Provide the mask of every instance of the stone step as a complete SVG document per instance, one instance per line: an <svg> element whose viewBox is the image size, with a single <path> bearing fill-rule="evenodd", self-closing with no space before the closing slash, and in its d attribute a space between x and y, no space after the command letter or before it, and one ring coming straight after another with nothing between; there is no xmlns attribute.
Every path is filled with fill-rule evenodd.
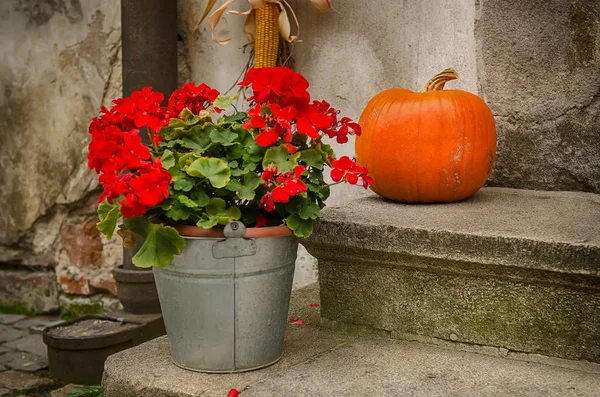
<svg viewBox="0 0 600 397"><path fill-rule="evenodd" d="M600 195L571 192L546 192L496 188L485 188L473 197L463 202L447 204L413 205L396 203L374 196L353 201L339 207L325 209L312 237L303 244L319 261L323 324L338 329L373 333L403 339L433 339L496 347L511 351L535 353L564 358L600 362L600 213Z"/></svg>
<svg viewBox="0 0 600 397"><path fill-rule="evenodd" d="M283 357L278 363L268 368L244 373L223 375L198 373L179 368L171 362L167 337L162 337L111 356L106 361L103 382L105 397L156 396L185 397L198 396L225 397L232 388L240 391L242 396L288 396L303 397L326 396L411 396L415 397L448 396L538 396L542 397L583 396L600 396L600 365L531 355L510 353L500 358L497 350L480 350L491 355L461 351L466 345L454 344L442 347L420 343L378 338L368 338L339 334L318 328L318 290L314 286L294 292L289 317L301 317L308 325L288 325Z"/></svg>

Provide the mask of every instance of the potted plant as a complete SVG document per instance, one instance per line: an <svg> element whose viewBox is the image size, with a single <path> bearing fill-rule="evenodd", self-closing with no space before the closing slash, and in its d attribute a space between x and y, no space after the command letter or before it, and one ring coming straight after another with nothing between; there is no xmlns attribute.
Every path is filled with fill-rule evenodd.
<svg viewBox="0 0 600 397"><path fill-rule="evenodd" d="M367 188L372 182L365 169L346 156L337 159L327 140L346 143L350 134L360 134L360 127L324 101L311 101L306 78L285 67L251 69L239 85L252 91L246 102L247 110L239 110L232 104L237 98L225 96L203 84L186 83L171 95L166 106L161 106L164 96L146 87L126 98L116 100L110 109L104 108L90 125L89 166L100 174L99 180L104 189L100 199L98 229L111 238L121 218L118 232L127 246L141 236L144 242L132 260L136 266L154 269L163 314L174 362L184 368L212 372L230 372L254 369L274 363L281 355L297 247L297 237L309 237L330 192L330 186L323 177L327 166L334 184L346 182ZM138 134L144 128L151 143L145 146Z"/></svg>

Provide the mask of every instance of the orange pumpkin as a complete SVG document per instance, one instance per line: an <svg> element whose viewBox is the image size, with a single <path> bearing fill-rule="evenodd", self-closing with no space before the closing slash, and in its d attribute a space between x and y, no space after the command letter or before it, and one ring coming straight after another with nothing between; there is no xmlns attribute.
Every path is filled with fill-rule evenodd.
<svg viewBox="0 0 600 397"><path fill-rule="evenodd" d="M445 82L459 77L453 69L447 69L429 81L422 92L418 93L405 89L390 89L382 92L371 99L361 116L359 123L362 128L362 135L356 139L356 163L367 167L374 180L373 191L386 198L397 201L411 203L448 202L462 200L476 193L485 183L493 169L496 153L496 134L494 118L489 108L482 99L471 93L459 90L443 90Z"/></svg>

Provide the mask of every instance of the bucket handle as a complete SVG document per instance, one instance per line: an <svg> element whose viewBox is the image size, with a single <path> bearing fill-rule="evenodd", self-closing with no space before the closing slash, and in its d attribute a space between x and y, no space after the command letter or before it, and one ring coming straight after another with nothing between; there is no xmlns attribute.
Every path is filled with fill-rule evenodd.
<svg viewBox="0 0 600 397"><path fill-rule="evenodd" d="M212 249L212 254L215 259L240 257L247 256L252 256L256 254L257 250L256 242L252 239L247 239L243 237L246 232L246 227L242 222L236 221L231 221L224 227L224 234L226 238L213 244Z"/></svg>

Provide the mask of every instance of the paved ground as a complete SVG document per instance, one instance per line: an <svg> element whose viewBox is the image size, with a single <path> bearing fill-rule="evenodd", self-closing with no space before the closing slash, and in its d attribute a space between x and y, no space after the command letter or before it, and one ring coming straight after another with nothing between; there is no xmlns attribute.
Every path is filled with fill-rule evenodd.
<svg viewBox="0 0 600 397"><path fill-rule="evenodd" d="M48 394L51 389L61 386L49 377L47 370L48 364L46 347L42 339L42 331L46 327L61 321L58 316L45 316L27 317L22 315L0 314L0 397L9 396L43 396Z"/></svg>
<svg viewBox="0 0 600 397"><path fill-rule="evenodd" d="M181 369L171 363L167 338L162 337L114 355L107 360L103 382L106 397L179 397L206 396L225 397L233 387L241 392L240 397L292 396L297 397L379 396L450 397L490 396L589 397L600 396L600 365L508 352L505 357L490 355L498 349L481 349L482 354L465 351L461 344L443 346L388 339L370 339L337 334L321 329L318 325L319 313L317 288L311 287L293 293L290 316L301 318L305 325L289 324L282 360L269 368L240 374L219 375L197 373Z"/></svg>

